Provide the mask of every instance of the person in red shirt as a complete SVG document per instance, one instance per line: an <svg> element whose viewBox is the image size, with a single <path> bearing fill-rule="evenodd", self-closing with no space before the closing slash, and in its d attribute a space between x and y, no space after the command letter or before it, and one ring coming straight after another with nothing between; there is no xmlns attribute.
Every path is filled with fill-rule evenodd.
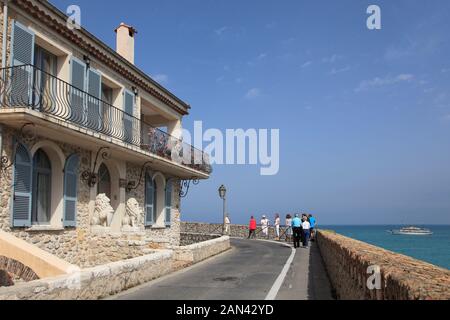
<svg viewBox="0 0 450 320"><path fill-rule="evenodd" d="M257 224L256 220L253 215L251 217L249 225L249 234L248 239L255 238L256 234Z"/></svg>

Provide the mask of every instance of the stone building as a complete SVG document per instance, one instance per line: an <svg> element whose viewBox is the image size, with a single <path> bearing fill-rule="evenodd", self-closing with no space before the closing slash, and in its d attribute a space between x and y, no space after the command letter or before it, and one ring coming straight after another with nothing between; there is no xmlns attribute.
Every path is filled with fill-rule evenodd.
<svg viewBox="0 0 450 320"><path fill-rule="evenodd" d="M66 16L46 0L8 0L2 8L0 19L1 68L0 87L0 148L1 152L0 193L0 229L81 267L93 266L141 255L149 249L180 245L180 198L189 182L208 178L211 171L207 155L182 141L182 117L188 114L190 106L157 83L134 65L134 42L138 31L122 22L115 31L117 38L117 51L113 50L83 28L73 28Z"/></svg>

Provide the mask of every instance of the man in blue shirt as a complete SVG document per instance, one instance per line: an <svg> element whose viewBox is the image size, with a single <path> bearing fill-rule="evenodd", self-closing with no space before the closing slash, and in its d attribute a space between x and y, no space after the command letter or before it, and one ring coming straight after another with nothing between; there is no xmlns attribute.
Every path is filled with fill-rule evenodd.
<svg viewBox="0 0 450 320"><path fill-rule="evenodd" d="M308 219L310 223L311 227L310 231L311 235L311 241L314 241L315 239L315 232L316 224L316 220L310 213L308 216Z"/></svg>
<svg viewBox="0 0 450 320"><path fill-rule="evenodd" d="M299 219L299 214L296 214L293 220L292 221L292 225L294 241L294 248L298 248L300 247L301 231L301 226L302 222L300 218Z"/></svg>

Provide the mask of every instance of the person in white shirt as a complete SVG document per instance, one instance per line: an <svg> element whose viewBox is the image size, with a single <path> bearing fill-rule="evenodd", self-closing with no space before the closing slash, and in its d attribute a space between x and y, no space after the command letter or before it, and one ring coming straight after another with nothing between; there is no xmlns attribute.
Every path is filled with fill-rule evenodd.
<svg viewBox="0 0 450 320"><path fill-rule="evenodd" d="M224 223L225 223L225 234L228 235L230 234L230 228L231 222L229 216L230 215L226 215Z"/></svg>
<svg viewBox="0 0 450 320"><path fill-rule="evenodd" d="M269 221L264 214L262 217L261 224L263 236L267 238L269 234Z"/></svg>
<svg viewBox="0 0 450 320"><path fill-rule="evenodd" d="M285 235L286 233L286 240L287 242L291 242L292 240L292 236L293 232L292 227L292 216L289 214L287 214L285 222L286 228Z"/></svg>
<svg viewBox="0 0 450 320"><path fill-rule="evenodd" d="M302 227L303 239L303 247L308 248L310 237L310 229L311 227L307 217L303 217Z"/></svg>
<svg viewBox="0 0 450 320"><path fill-rule="evenodd" d="M274 240L279 241L280 239L280 217L278 213L275 216L275 220L274 222L276 235L276 239Z"/></svg>

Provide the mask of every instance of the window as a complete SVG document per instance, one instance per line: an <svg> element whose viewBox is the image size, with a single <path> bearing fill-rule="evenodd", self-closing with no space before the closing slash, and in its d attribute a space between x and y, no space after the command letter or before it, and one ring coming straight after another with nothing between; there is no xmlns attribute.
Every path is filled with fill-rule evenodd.
<svg viewBox="0 0 450 320"><path fill-rule="evenodd" d="M57 83L55 78L57 71L57 56L36 45L35 50L34 63L36 67L34 77L34 83L35 87L34 94L34 105L41 109L41 111L51 111L53 107L56 107L56 87Z"/></svg>
<svg viewBox="0 0 450 320"><path fill-rule="evenodd" d="M101 165L98 172L98 174L97 194L105 194L111 201L111 178L110 173L106 165L105 164L101 164Z"/></svg>
<svg viewBox="0 0 450 320"><path fill-rule="evenodd" d="M133 93L127 90L125 90L124 95L124 110L125 114L123 115L124 137L124 141L129 143L133 143L134 139L133 128L133 123L134 119L133 117L134 109L135 97Z"/></svg>
<svg viewBox="0 0 450 320"><path fill-rule="evenodd" d="M113 89L109 87L103 83L102 84L102 100L107 103L111 105L113 104Z"/></svg>
<svg viewBox="0 0 450 320"><path fill-rule="evenodd" d="M113 104L114 90L103 83L102 84L102 101L106 103L102 103L102 120L101 122L103 126L103 131L109 133L107 132L111 132L112 128L112 119L114 115L113 113L114 111L112 106Z"/></svg>
<svg viewBox="0 0 450 320"><path fill-rule="evenodd" d="M51 214L51 188L52 172L50 160L43 150L39 149L33 157L33 182L32 195L33 193L32 202L32 225L46 225L50 224Z"/></svg>

